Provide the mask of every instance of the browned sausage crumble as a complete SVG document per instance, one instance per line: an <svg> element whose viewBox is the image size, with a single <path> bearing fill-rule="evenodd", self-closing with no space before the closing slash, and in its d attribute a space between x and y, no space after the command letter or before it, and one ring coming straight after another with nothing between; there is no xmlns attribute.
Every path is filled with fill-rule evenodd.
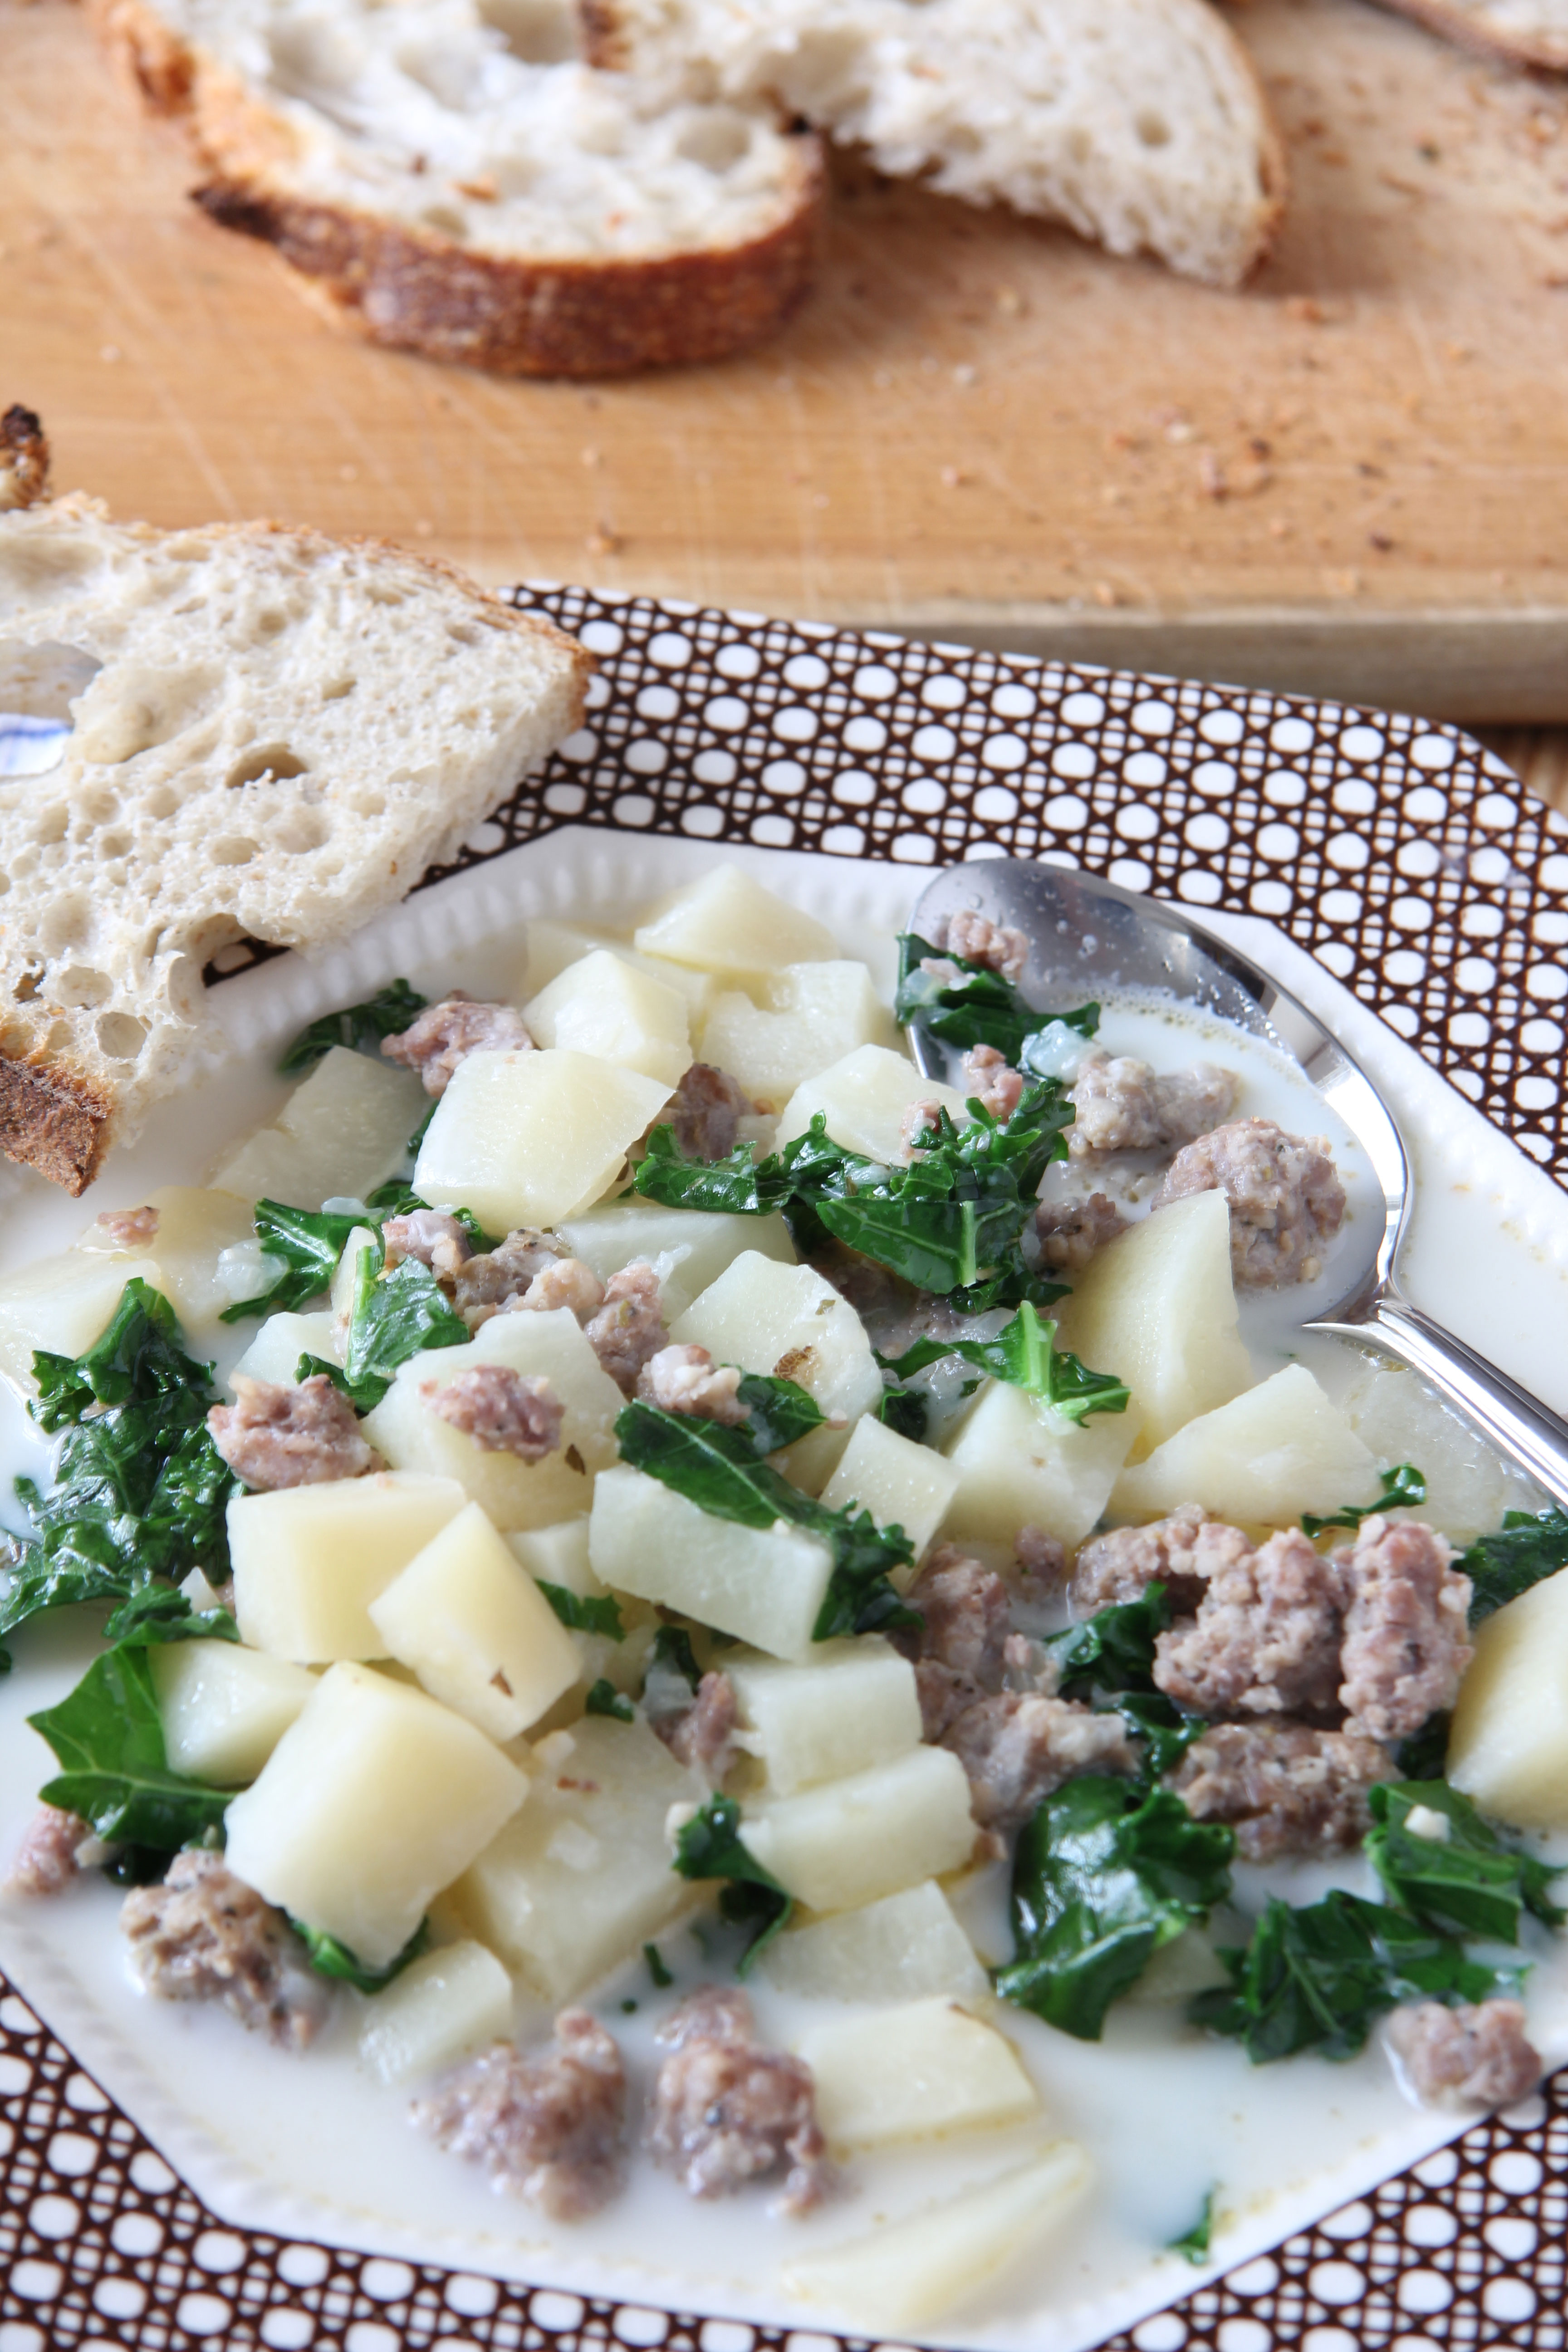
<svg viewBox="0 0 1568 2352"><path fill-rule="evenodd" d="M1198 1192L1218 1189L1230 1206L1232 1273L1238 1287L1275 1286L1313 1279L1321 1270L1322 1247L1338 1232L1346 1210L1346 1196L1323 1138L1306 1139L1287 1135L1272 1120L1251 1117L1213 1129L1177 1154L1153 1199L1153 1210Z"/></svg>
<svg viewBox="0 0 1568 2352"><path fill-rule="evenodd" d="M444 1384L431 1379L421 1383L420 1393L429 1409L444 1421L468 1436L484 1451L509 1454L526 1463L536 1463L560 1447L564 1408L546 1377L522 1375L510 1368L496 1364L481 1364L464 1369Z"/></svg>
<svg viewBox="0 0 1568 2352"><path fill-rule="evenodd" d="M619 2050L613 2037L588 2012L573 2007L556 2018L554 2049L526 2053L509 2042L498 2042L454 2072L430 2098L414 2104L414 2120L443 2148L482 2163L497 2187L530 2200L553 2219L574 2221L600 2210L620 2189L626 2132L626 2082Z"/></svg>
<svg viewBox="0 0 1568 2352"><path fill-rule="evenodd" d="M815 2092L810 2068L800 2059L764 2048L755 2039L751 2004L743 1990L701 1987L677 2004L658 2036L669 2051L657 2078L647 2142L657 2162L675 2172L689 2194L701 2199L730 2194L755 2179L788 2168L779 2210L798 2215L820 2202L832 2185L832 2173L815 2112Z"/></svg>
<svg viewBox="0 0 1568 2352"><path fill-rule="evenodd" d="M444 1093L458 1066L471 1053L482 1050L531 1050L534 1042L519 1013L512 1006L475 1001L461 991L453 991L447 998L420 1013L407 1030L382 1040L381 1052L390 1060L418 1074L426 1093L438 1098Z"/></svg>
<svg viewBox="0 0 1568 2352"><path fill-rule="evenodd" d="M47 1895L58 1893L79 1875L79 1849L93 1835L89 1823L76 1814L47 1803L40 1803L27 1826L4 1885L7 1891L28 1895Z"/></svg>
<svg viewBox="0 0 1568 2352"><path fill-rule="evenodd" d="M262 2031L281 2046L302 2049L314 2039L326 2015L330 1996L322 1979L310 1971L304 1947L279 1911L228 1870L219 1853L189 1849L175 1856L162 1885L134 1889L121 1905L121 1922L137 1971L153 1994L170 2000L218 2000L248 2029Z"/></svg>
<svg viewBox="0 0 1568 2352"><path fill-rule="evenodd" d="M1543 2061L1524 2035L1525 2011L1520 2001L1496 1997L1475 2006L1462 2004L1450 2008L1435 2001L1409 2003L1394 2011L1384 2032L1414 2096L1424 2104L1450 2107L1501 2108L1524 2098L1536 2089L1544 2072Z"/></svg>
<svg viewBox="0 0 1568 2352"><path fill-rule="evenodd" d="M271 1383L236 1372L230 1379L237 1401L233 1406L210 1407L206 1422L218 1453L249 1489L270 1491L359 1476L384 1467L381 1455L363 1439L353 1405L325 1374L317 1374L295 1386Z"/></svg>

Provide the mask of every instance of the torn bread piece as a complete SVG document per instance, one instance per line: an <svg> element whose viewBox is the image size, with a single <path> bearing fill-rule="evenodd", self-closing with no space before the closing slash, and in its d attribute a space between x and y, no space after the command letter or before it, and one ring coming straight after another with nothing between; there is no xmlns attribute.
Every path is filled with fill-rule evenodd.
<svg viewBox="0 0 1568 2352"><path fill-rule="evenodd" d="M1120 255L1152 252L1182 274L1224 288L1238 286L1267 252L1285 204L1284 154L1265 93L1244 47L1205 0L582 0L590 54L599 64L631 70L671 102L700 98L749 106L769 98L842 141L862 144L883 173L924 179L939 192L1061 221Z"/></svg>
<svg viewBox="0 0 1568 2352"><path fill-rule="evenodd" d="M328 315L374 341L502 373L593 375L720 358L775 331L805 292L813 271L824 187L822 152L814 132L789 127L771 103L657 98L621 74L597 72L578 59L573 0L409 0L390 7L361 0L89 0L90 13L155 110L184 117L207 177L195 197L215 221L271 243Z"/></svg>
<svg viewBox="0 0 1568 2352"><path fill-rule="evenodd" d="M0 1149L77 1194L92 1181L110 1143L131 1140L151 1103L178 1084L205 1030L202 968L218 949L246 937L307 950L331 947L409 890L579 724L590 659L572 638L484 593L456 572L375 542L347 542L267 523L174 530L113 522L97 501L73 496L0 514L0 710L61 722L53 765L0 780Z"/></svg>
<svg viewBox="0 0 1568 2352"><path fill-rule="evenodd" d="M1458 45L1521 66L1568 72L1568 0L1384 0L1384 4L1411 17Z"/></svg>

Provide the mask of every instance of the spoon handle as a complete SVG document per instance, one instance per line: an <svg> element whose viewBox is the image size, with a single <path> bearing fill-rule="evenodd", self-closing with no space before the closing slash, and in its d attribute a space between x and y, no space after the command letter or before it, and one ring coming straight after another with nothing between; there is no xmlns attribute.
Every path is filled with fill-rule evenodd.
<svg viewBox="0 0 1568 2352"><path fill-rule="evenodd" d="M1421 1375L1501 1452L1530 1475L1559 1507L1568 1507L1568 1424L1472 1349L1403 1298L1384 1294L1376 1300L1365 1321L1354 1324L1321 1322L1307 1328L1333 1332L1363 1342L1370 1339Z"/></svg>

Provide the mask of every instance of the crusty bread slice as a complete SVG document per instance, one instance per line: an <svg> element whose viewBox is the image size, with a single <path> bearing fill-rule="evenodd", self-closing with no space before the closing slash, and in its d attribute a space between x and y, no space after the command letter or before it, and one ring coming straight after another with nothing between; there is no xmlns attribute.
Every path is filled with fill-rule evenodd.
<svg viewBox="0 0 1568 2352"><path fill-rule="evenodd" d="M90 11L155 108L184 116L208 177L196 197L215 220L271 242L332 316L374 341L505 373L594 375L723 356L774 331L805 292L814 266L825 176L817 138L782 122L774 107L685 100L654 105L626 76L598 73L576 58L574 0L97 0Z"/></svg>
<svg viewBox="0 0 1568 2352"><path fill-rule="evenodd" d="M634 70L668 96L724 97L742 105L767 95L840 139L865 145L880 169L894 176L923 175L942 193L1060 220L1119 254L1152 251L1182 273L1225 288L1238 285L1267 250L1284 204L1284 156L1266 98L1244 48L1205 0L583 0L590 55L603 65Z"/></svg>
<svg viewBox="0 0 1568 2352"><path fill-rule="evenodd" d="M1460 45L1523 66L1568 72L1568 0L1384 0L1384 4L1412 17Z"/></svg>
<svg viewBox="0 0 1568 2352"><path fill-rule="evenodd" d="M75 720L53 770L0 782L0 1148L78 1193L90 1181L110 1142L130 1139L150 1103L177 1083L205 1027L201 971L216 950L245 936L310 950L331 946L405 894L579 723L590 659L570 637L490 598L455 572L387 547L263 524L174 530L113 523L97 502L73 496L0 515L0 709Z"/></svg>

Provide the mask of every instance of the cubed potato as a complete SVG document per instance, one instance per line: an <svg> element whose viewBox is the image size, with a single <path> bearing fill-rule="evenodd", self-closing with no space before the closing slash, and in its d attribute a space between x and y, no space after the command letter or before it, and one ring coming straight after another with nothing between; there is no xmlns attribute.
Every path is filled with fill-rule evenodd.
<svg viewBox="0 0 1568 2352"><path fill-rule="evenodd" d="M0 1279L0 1374L24 1397L37 1393L31 1363L36 1350L74 1358L86 1351L109 1326L127 1282L137 1278L160 1290L163 1276L158 1262L143 1254L97 1255L72 1250L35 1263Z"/></svg>
<svg viewBox="0 0 1568 2352"><path fill-rule="evenodd" d="M477 1503L471 1503L436 1535L369 1606L387 1654L412 1669L426 1690L500 1743L520 1736L578 1680L578 1651L548 1601Z"/></svg>
<svg viewBox="0 0 1568 2352"><path fill-rule="evenodd" d="M1184 1502L1198 1502L1222 1518L1247 1525L1289 1526L1304 1512L1327 1513L1347 1504L1363 1505L1375 1499L1378 1490L1375 1459L1304 1367L1293 1364L1229 1402L1187 1423L1142 1463L1123 1472L1111 1493L1111 1508L1118 1517L1140 1518L1160 1517Z"/></svg>
<svg viewBox="0 0 1568 2352"><path fill-rule="evenodd" d="M872 1634L816 1644L804 1666L731 1654L723 1662L739 1705L741 1722L752 1736L772 1792L782 1797L816 1783L835 1780L892 1759L917 1744L921 1738L921 1716L913 1667L881 1638Z"/></svg>
<svg viewBox="0 0 1568 2352"><path fill-rule="evenodd" d="M369 2004L359 2035L359 2056L388 2086L444 2067L468 2053L511 2035L513 2018L513 1990L510 1978L496 1957L476 1941L460 1941L426 1953L414 1962Z"/></svg>
<svg viewBox="0 0 1568 2352"><path fill-rule="evenodd" d="M858 1047L796 1088L786 1105L777 1129L777 1147L807 1131L816 1114L825 1113L828 1136L847 1149L880 1163L901 1164L909 1156L904 1130L905 1116L915 1102L932 1102L944 1108L958 1125L967 1120L964 1096L955 1088L923 1076L904 1055L872 1043Z"/></svg>
<svg viewBox="0 0 1568 2352"><path fill-rule="evenodd" d="M363 1423L364 1435L396 1469L425 1472L455 1480L502 1531L551 1525L587 1509L594 1473L616 1457L614 1424L626 1400L602 1366L569 1308L521 1313L493 1317L467 1345L425 1351L402 1365L385 1396ZM560 1445L534 1464L502 1451L490 1451L433 1411L422 1392L427 1383L442 1389L467 1369L493 1362L527 1376L546 1378L564 1408Z"/></svg>
<svg viewBox="0 0 1568 2352"><path fill-rule="evenodd" d="M1078 2144L1060 2140L1024 2163L896 2223L880 2222L872 2232L818 2252L788 2257L780 2274L787 2291L877 2332L935 2323L987 2284L1077 2207L1094 2179L1090 2159Z"/></svg>
<svg viewBox="0 0 1568 2352"><path fill-rule="evenodd" d="M336 1317L330 1309L309 1313L283 1310L268 1317L258 1328L256 1335L227 1378L231 1390L237 1374L280 1385L293 1384L301 1355L311 1355L330 1362L341 1361Z"/></svg>
<svg viewBox="0 0 1568 2352"><path fill-rule="evenodd" d="M665 1817L671 1804L700 1802L706 1792L696 1775L679 1764L645 1724L593 1717L551 1737L551 1766L536 1765L529 1803L475 1861L457 1890L457 1901L472 1931L552 2003L574 1999L713 1892L676 1874L664 1836Z"/></svg>
<svg viewBox="0 0 1568 2352"><path fill-rule="evenodd" d="M173 1771L209 1784L237 1786L253 1780L316 1688L316 1679L302 1666L229 1641L203 1639L153 1646L148 1654L169 1764Z"/></svg>
<svg viewBox="0 0 1568 2352"><path fill-rule="evenodd" d="M856 1506L869 1511L879 1527L900 1526L912 1544L917 1560L927 1549L951 1506L961 1481L960 1470L932 1449L904 1437L868 1412L856 1423L848 1444L819 1498L831 1509Z"/></svg>
<svg viewBox="0 0 1568 2352"><path fill-rule="evenodd" d="M384 1642L368 1614L369 1605L468 1500L456 1480L408 1472L393 1472L234 1497L226 1510L238 1625L246 1643L301 1665L386 1656Z"/></svg>
<svg viewBox="0 0 1568 2352"><path fill-rule="evenodd" d="M316 1210L330 1197L363 1198L395 1173L405 1161L408 1139L428 1108L429 1100L414 1073L335 1045L297 1087L274 1121L220 1155L209 1177L210 1184L252 1202L264 1196L302 1209Z"/></svg>
<svg viewBox="0 0 1568 2352"><path fill-rule="evenodd" d="M1143 1417L1136 1454L1145 1454L1188 1422L1226 1402L1252 1384L1249 1355L1239 1336L1230 1259L1228 1207L1220 1192L1190 1195L1135 1224L1096 1253L1086 1270L1073 1276L1072 1295L1060 1304L1058 1343L1093 1369L1113 1372L1130 1386Z"/></svg>
<svg viewBox="0 0 1568 2352"><path fill-rule="evenodd" d="M1500 1526L1509 1508L1531 1507L1522 1475L1503 1461L1474 1425L1448 1409L1414 1370L1384 1362L1369 1366L1341 1402L1347 1421L1381 1464L1418 1464L1426 1485L1426 1502L1389 1516L1424 1521L1439 1528L1458 1547Z"/></svg>
<svg viewBox="0 0 1568 2352"><path fill-rule="evenodd" d="M779 898L741 869L722 864L664 898L633 933L633 945L640 951L739 982L775 972L792 964L837 960L840 952L833 934L813 918Z"/></svg>
<svg viewBox="0 0 1568 2352"><path fill-rule="evenodd" d="M797 2039L795 2048L813 2071L818 2121L833 2150L845 2153L982 2126L999 2126L1021 2121L1038 2111L1039 2098L1010 2042L995 2028L973 2017L950 2000L940 1996L812 2025Z"/></svg>
<svg viewBox="0 0 1568 2352"><path fill-rule="evenodd" d="M812 1654L814 1628L833 1571L833 1556L826 1541L782 1520L760 1530L707 1514L673 1489L627 1465L603 1471L595 1482L589 1553L595 1573L609 1586L692 1617L777 1657L800 1660Z"/></svg>
<svg viewBox="0 0 1568 2352"><path fill-rule="evenodd" d="M1568 1570L1558 1571L1491 1615L1475 1631L1475 1656L1464 1676L1453 1714L1446 1770L1447 1780L1486 1811L1522 1828L1553 1830L1568 1826Z"/></svg>
<svg viewBox="0 0 1568 2352"><path fill-rule="evenodd" d="M526 981L521 994L528 1000L537 995L563 971L591 953L608 949L630 967L677 990L686 1004L693 1030L717 992L711 975L658 957L647 955L610 934L539 919L527 926Z"/></svg>
<svg viewBox="0 0 1568 2352"><path fill-rule="evenodd" d="M950 1536L1010 1544L1020 1527L1032 1522L1070 1547L1081 1541L1099 1522L1138 1429L1136 1407L1073 1423L1008 1383L989 1381L943 1450L959 1483L943 1524Z"/></svg>
<svg viewBox="0 0 1568 2352"><path fill-rule="evenodd" d="M763 983L764 1004L759 1008L744 992L727 992L717 994L699 1036L700 1059L730 1072L752 1098L780 1111L802 1083L862 1045L895 1048L899 1034L890 1013L879 1001L867 967L858 961L835 961L790 966Z"/></svg>
<svg viewBox="0 0 1568 2352"><path fill-rule="evenodd" d="M957 1757L945 1749L921 1744L888 1763L778 1801L745 1816L742 1835L752 1854L792 1894L816 1912L850 1909L960 1867L969 1859L976 1835L966 1778Z"/></svg>
<svg viewBox="0 0 1568 2352"><path fill-rule="evenodd" d="M606 1588L594 1572L589 1557L589 1518L585 1513L568 1520L534 1529L513 1531L505 1536L510 1549L535 1580L550 1582L584 1598L603 1596Z"/></svg>
<svg viewBox="0 0 1568 2352"><path fill-rule="evenodd" d="M561 1223L556 1230L574 1254L593 1268L602 1280L637 1259L652 1263L660 1283L666 1321L676 1320L742 1254L752 1252L790 1266L796 1255L784 1218L777 1213L758 1217L666 1207L650 1200L605 1202Z"/></svg>
<svg viewBox="0 0 1568 2352"><path fill-rule="evenodd" d="M341 1663L327 1673L250 1789L230 1804L226 1819L227 1865L248 1885L302 1922L333 1935L368 1968L384 1967L408 1942L436 1895L454 1884L518 1810L529 1793L528 1779L477 1727L416 1688L353 1663Z"/></svg>
<svg viewBox="0 0 1568 2352"><path fill-rule="evenodd" d="M231 1192L181 1186L164 1186L147 1194L145 1204L158 1211L156 1235L147 1247L156 1257L161 1277L159 1286L184 1327L192 1329L214 1323L232 1302L228 1286L218 1278L217 1260L221 1252L253 1238L252 1203ZM89 1225L75 1246L85 1254L124 1255L100 1224Z"/></svg>
<svg viewBox="0 0 1568 2352"><path fill-rule="evenodd" d="M889 1998L910 2001L939 1994L971 2002L985 1999L991 1990L988 1977L943 1892L933 1879L919 1885L785 1932L766 1948L758 1967L777 1990L811 1999L858 2003Z"/></svg>
<svg viewBox="0 0 1568 2352"><path fill-rule="evenodd" d="M539 1046L576 1051L643 1074L673 1087L692 1061L686 1001L678 992L604 948L568 967L525 1005L522 1017Z"/></svg>
<svg viewBox="0 0 1568 2352"><path fill-rule="evenodd" d="M422 1144L413 1181L423 1198L468 1207L489 1231L500 1234L524 1225L546 1228L594 1203L616 1182L627 1151L668 1102L672 1085L575 1051L547 1049L530 1052L475 1052L462 1060L439 1101Z"/></svg>
<svg viewBox="0 0 1568 2352"><path fill-rule="evenodd" d="M669 1328L672 1342L706 1346L717 1362L740 1365L744 1370L788 1378L807 1391L826 1415L848 1423L879 1402L884 1384L860 1318L825 1278L806 1265L785 1265L752 1248L739 1255Z"/></svg>

